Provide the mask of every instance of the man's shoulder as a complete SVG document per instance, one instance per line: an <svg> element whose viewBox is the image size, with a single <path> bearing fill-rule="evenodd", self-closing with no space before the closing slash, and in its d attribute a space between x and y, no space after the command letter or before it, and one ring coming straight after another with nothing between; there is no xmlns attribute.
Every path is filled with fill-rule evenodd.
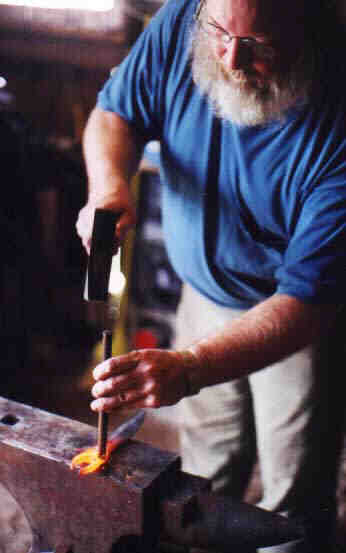
<svg viewBox="0 0 346 553"><path fill-rule="evenodd" d="M144 40L144 45L149 46L149 50L151 57L154 51L160 63L161 71L165 64L170 65L178 60L185 60L185 55L189 47L191 34L191 30L194 20L194 16L199 0L167 0L149 24L144 34L148 40Z"/></svg>
<svg viewBox="0 0 346 553"><path fill-rule="evenodd" d="M167 0L163 5L154 18L157 22L169 25L176 21L180 23L186 18L188 22L192 19L197 7L199 0Z"/></svg>
<svg viewBox="0 0 346 553"><path fill-rule="evenodd" d="M200 0L166 0L163 4L161 10L163 9L166 10L179 13L182 9L184 11L192 9L195 11Z"/></svg>

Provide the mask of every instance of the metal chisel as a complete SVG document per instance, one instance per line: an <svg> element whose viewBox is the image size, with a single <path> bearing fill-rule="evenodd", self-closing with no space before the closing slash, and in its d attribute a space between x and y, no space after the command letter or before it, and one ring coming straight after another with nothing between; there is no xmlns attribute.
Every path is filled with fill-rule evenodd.
<svg viewBox="0 0 346 553"><path fill-rule="evenodd" d="M124 288L125 278L121 271L120 260L121 251L115 235L115 227L122 213L103 209L96 209L94 218L90 252L84 292L84 299L90 302L102 302L105 306L105 311L112 309L113 318L112 323L112 327L115 323L114 316L114 306L109 306L109 292L118 295L117 300L120 304L121 289ZM101 411L98 416L98 452L100 456L104 456L106 449L108 429L108 415ZM105 360L112 356L112 328L105 328L103 334L103 359ZM110 317L104 317L104 321L110 320ZM114 250L118 250L116 254L113 257Z"/></svg>

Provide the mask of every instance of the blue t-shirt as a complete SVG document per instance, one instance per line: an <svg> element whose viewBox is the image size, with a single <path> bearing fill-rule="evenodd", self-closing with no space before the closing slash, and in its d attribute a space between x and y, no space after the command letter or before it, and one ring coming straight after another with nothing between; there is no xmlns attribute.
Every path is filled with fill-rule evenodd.
<svg viewBox="0 0 346 553"><path fill-rule="evenodd" d="M197 0L169 0L156 15L122 63L99 94L98 105L105 110L116 112L133 126L147 140L161 140L162 200L163 227L169 256L177 273L206 296L219 304L239 308L247 308L275 293L284 293L312 303L338 302L344 304L346 275L346 145L344 88L341 84L343 77L338 72L339 86L333 84L334 67L329 67L332 78L326 77L326 86L308 107L291 110L285 122L253 127L238 127L215 116L209 103L192 80L189 41Z"/></svg>

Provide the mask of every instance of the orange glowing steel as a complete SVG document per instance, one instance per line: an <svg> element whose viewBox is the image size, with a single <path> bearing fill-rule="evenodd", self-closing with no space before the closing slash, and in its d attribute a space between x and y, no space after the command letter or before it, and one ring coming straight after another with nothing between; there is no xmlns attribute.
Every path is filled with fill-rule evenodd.
<svg viewBox="0 0 346 553"><path fill-rule="evenodd" d="M107 442L106 451L104 456L99 456L97 446L92 447L88 448L77 455L73 458L70 465L71 469L78 469L81 475L86 475L95 472L99 471L108 461L112 452L123 440L112 440Z"/></svg>

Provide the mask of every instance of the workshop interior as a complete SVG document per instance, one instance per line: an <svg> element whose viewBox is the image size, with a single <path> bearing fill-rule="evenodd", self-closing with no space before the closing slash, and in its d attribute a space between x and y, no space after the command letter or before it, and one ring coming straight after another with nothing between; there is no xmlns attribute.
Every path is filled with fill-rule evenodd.
<svg viewBox="0 0 346 553"><path fill-rule="evenodd" d="M3 441L0 462L0 553L52 553L52 542L58 545L55 553L114 553L118 551L156 551L158 547L152 521L157 516L157 506L151 496L161 494L160 516L165 550L175 553L195 547L205 550L246 552L253 542L240 539L231 522L218 542L215 537L217 530L209 520L210 511L232 512L232 505L211 495L205 480L186 476L180 471L174 418L166 418L165 409L155 416L149 414L137 436L141 445L123 450L113 470L120 483L120 494L108 489L106 479L98 479L101 490L90 480L85 485L96 506L88 507L84 499L78 508L76 498L83 483L75 486L73 473L66 468L67 450L80 439L79 447L92 446L98 416L89 409L92 369L103 357L104 313L85 301L85 280L89 261L75 230L77 214L86 201L87 183L81 143L84 127L103 83L125 56L144 27L165 0L98 0L86 3L54 1L18 2L0 1L0 114L2 189L0 235L2 259L0 274L0 364L1 368L0 437ZM140 348L169 348L173 339L173 322L182 284L171 266L165 250L160 220L160 143L152 142L147 145L132 185L137 202L138 222L135 230L130 232L122 251L122 271L124 275L121 304L113 323L112 355ZM339 477L339 553L346 553L346 447ZM96 521L102 518L102 501L118 523L105 523L104 538L87 534L88 518L80 513L89 509ZM192 538L183 519L197 504L203 516L201 525L212 529L207 537ZM48 495L56 498L55 510L64 499L67 511L56 527L44 516ZM260 468L256 467L245 499L250 508L260 495ZM272 521L261 518L251 536L261 536ZM132 468L134 481L120 472L122 467ZM121 417L112 415L109 422L111 430L117 426ZM20 476L30 464L30 480ZM196 523L194 536L205 535ZM68 483L62 493L58 484L66 479ZM123 513L123 504L132 504L130 512ZM136 476L136 466L140 461L143 471ZM49 432L57 428L53 445ZM15 440L16 427L25 428ZM74 533L75 541L65 538L70 532ZM124 534L138 537L126 542ZM282 525L283 535L293 530ZM148 504L146 514L142 512L145 500ZM33 532L34 522L41 532ZM117 539L121 545L110 547Z"/></svg>

